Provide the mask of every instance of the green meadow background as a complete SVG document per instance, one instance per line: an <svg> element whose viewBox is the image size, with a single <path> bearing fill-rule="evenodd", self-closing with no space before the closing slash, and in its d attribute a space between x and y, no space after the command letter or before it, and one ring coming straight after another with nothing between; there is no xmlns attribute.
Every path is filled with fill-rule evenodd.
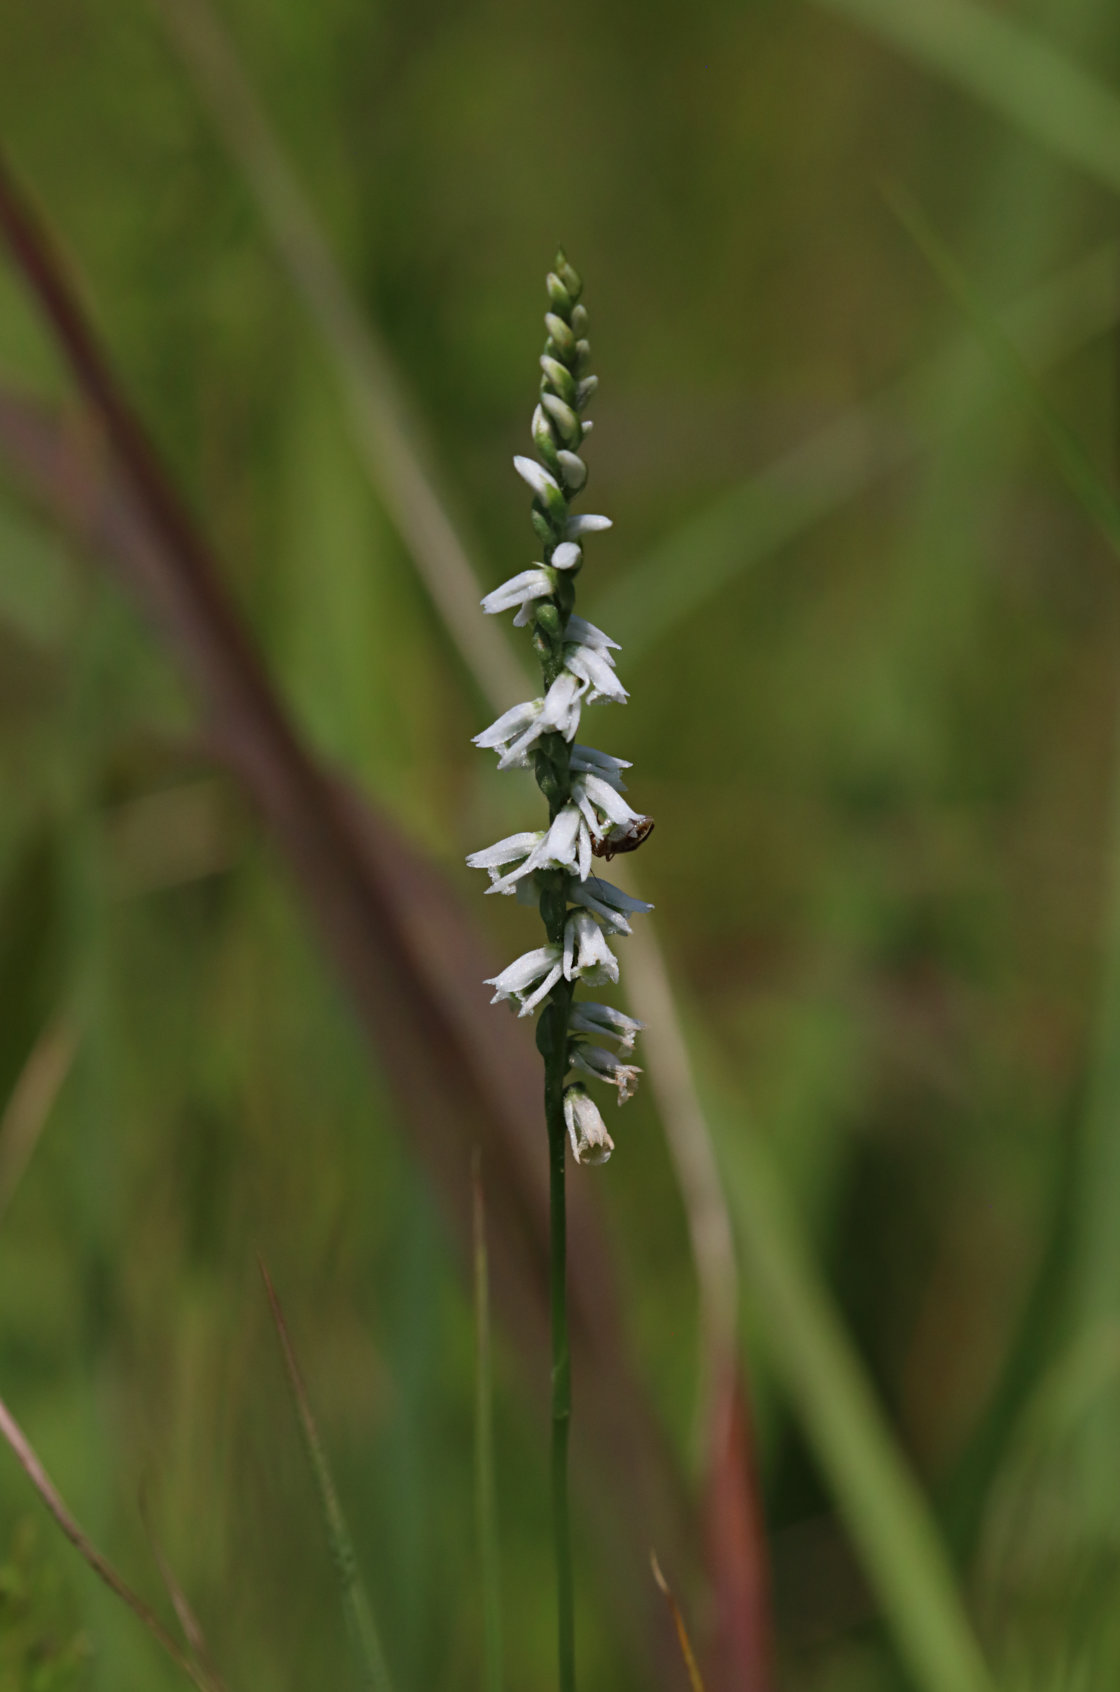
<svg viewBox="0 0 1120 1692"><path fill-rule="evenodd" d="M352 338L365 325L483 591L533 561L527 502L509 459L527 449L547 270L559 242L585 278L598 395L586 508L615 521L588 544L579 608L616 636L631 706L593 712L583 737L635 762L629 796L658 826L631 870L651 901L701 1106L676 1144L713 1146L741 1274L737 1322L764 1516L778 1686L791 1692L1090 1692L1120 1678L1120 579L1112 498L1120 298L1120 18L1107 0L709 0L526 7L486 0L212 0L6 0L0 7L0 141L59 245L126 388L222 562L225 583L303 735L433 861L500 963L539 942L532 913L483 896L463 857L539 814L536 791L468 744L495 713L404 539L382 432L363 430L353 394L384 383ZM483 1598L475 1520L475 1330L469 1261L447 1216L469 1209L471 1145L433 1169L260 818L216 760L175 659L82 532L28 494L0 439L0 1393L97 1544L168 1617L139 1495L232 1691L356 1686L328 1553L256 1265L261 1252L279 1287L399 1692L463 1692L483 1685ZM718 1568L703 1553L707 1464L697 1272L666 1090L647 1087L617 1120L610 1166L572 1175L599 1209L624 1347L686 1530L658 1548L702 1654L713 1635ZM0 1690L154 1692L186 1683L53 1528L10 1452L0 1448ZM497 1319L492 1353L505 1686L531 1692L554 1679L543 1360ZM577 1357L575 1514L582 1686L626 1691L687 1685L619 1492L581 1446ZM21 277L0 262L0 390L46 403L101 476L108 460ZM294 272L308 235L276 169L300 185L359 316L342 324ZM264 118L190 46L209 15ZM707 1692L745 1684L716 1665ZM544 1126L524 1123L542 1172Z"/></svg>

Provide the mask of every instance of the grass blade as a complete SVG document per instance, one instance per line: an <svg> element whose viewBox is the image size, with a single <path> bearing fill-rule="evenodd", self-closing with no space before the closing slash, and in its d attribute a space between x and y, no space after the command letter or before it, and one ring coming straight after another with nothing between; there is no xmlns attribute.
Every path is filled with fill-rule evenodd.
<svg viewBox="0 0 1120 1692"><path fill-rule="evenodd" d="M962 0L819 0L820 7L840 14L904 52L918 64L937 73L990 107L1058 156L1113 192L1120 189L1120 100L1102 83L1006 14Z"/></svg>
<svg viewBox="0 0 1120 1692"><path fill-rule="evenodd" d="M476 1512L484 1627L484 1685L487 1692L501 1692L503 1681L503 1655L500 1565L495 1486L492 1399L492 1358L485 1206L480 1149L476 1146L472 1161L473 1211L473 1254L476 1348L475 1462Z"/></svg>
<svg viewBox="0 0 1120 1692"><path fill-rule="evenodd" d="M679 1604L662 1571L655 1551L650 1551L650 1563L655 1582L665 1599L676 1634L689 1679L690 1692L705 1692L704 1685Z"/></svg>
<svg viewBox="0 0 1120 1692"><path fill-rule="evenodd" d="M738 1123L721 1134L728 1188L744 1260L745 1280L761 1313L763 1338L823 1473L827 1479L915 1684L928 1692L992 1692L993 1684L955 1586L952 1571L927 1505L898 1448L832 1300L808 1256L767 1149L758 1134Z"/></svg>
<svg viewBox="0 0 1120 1692"><path fill-rule="evenodd" d="M366 1692L392 1692L392 1682L371 1607L360 1575L353 1546L276 1291L262 1258L257 1259L282 1351L287 1376L305 1446L318 1494L332 1560L337 1574L344 1612Z"/></svg>
<svg viewBox="0 0 1120 1692"><path fill-rule="evenodd" d="M126 1582L90 1541L66 1506L30 1442L4 1402L0 1398L0 1433L24 1470L43 1503L63 1533L102 1582L130 1609L165 1652L189 1678L200 1692L223 1692L220 1683L180 1645L147 1604Z"/></svg>

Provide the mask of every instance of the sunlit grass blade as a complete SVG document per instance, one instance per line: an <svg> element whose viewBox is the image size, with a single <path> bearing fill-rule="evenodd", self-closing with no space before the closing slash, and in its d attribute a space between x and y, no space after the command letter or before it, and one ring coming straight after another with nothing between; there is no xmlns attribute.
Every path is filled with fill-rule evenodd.
<svg viewBox="0 0 1120 1692"><path fill-rule="evenodd" d="M352 1542L276 1291L263 1260L257 1259L282 1350L286 1373L318 1495L331 1555L338 1579L344 1612L366 1692L392 1692L392 1682L371 1607L361 1578Z"/></svg>
<svg viewBox="0 0 1120 1692"><path fill-rule="evenodd" d="M164 1651L201 1692L224 1692L221 1683L176 1640L147 1604L128 1584L91 1542L68 1509L31 1444L4 1402L0 1398L0 1434L7 1443L48 1511L62 1532L97 1576L134 1614Z"/></svg>
<svg viewBox="0 0 1120 1692"><path fill-rule="evenodd" d="M1086 1091L1082 1146L1081 1195L1074 1237L1074 1274L1075 1320L1090 1339L1095 1331L1120 1319L1120 1101L1120 769L1114 779L1110 882L1104 921L1102 967ZM894 189L889 197L897 215L967 319L996 367L1000 369L1023 407L1043 433L1073 495L1120 559L1120 504L1081 443L1038 386L948 248L911 198ZM1118 1469L1113 1416L1103 1413L1087 1420L1082 1504L1089 1522L1104 1528Z"/></svg>
<svg viewBox="0 0 1120 1692"><path fill-rule="evenodd" d="M325 349L336 376L367 473L403 541L468 672L491 703L501 710L523 695L524 674L497 626L477 615L480 595L475 572L462 540L450 518L417 439L417 428L386 349L332 254L313 205L304 192L218 20L204 0L153 0L255 201L269 237Z"/></svg>
<svg viewBox="0 0 1120 1692"><path fill-rule="evenodd" d="M718 1137L744 1265L745 1281L761 1319L761 1334L775 1370L791 1400L812 1451L835 1498L914 1684L925 1692L992 1692L993 1683L955 1585L951 1568L927 1504L893 1436L831 1298L809 1258L769 1154L757 1132L739 1122L723 1124Z"/></svg>
<svg viewBox="0 0 1120 1692"><path fill-rule="evenodd" d="M704 1684L679 1604L662 1571L655 1551L650 1551L650 1563L655 1582L665 1599L676 1634L688 1677L691 1692L705 1692Z"/></svg>
<svg viewBox="0 0 1120 1692"><path fill-rule="evenodd" d="M816 0L824 9L839 13L902 50L917 63L945 77L1007 119L1058 156L1109 189L1120 190L1120 100L1102 83L1003 11L962 0Z"/></svg>
<svg viewBox="0 0 1120 1692"><path fill-rule="evenodd" d="M494 1464L492 1392L492 1353L485 1206L480 1149L476 1147L472 1162L474 1289L476 1348L475 1461L476 1513L484 1629L484 1685L488 1692L500 1692L503 1684L503 1658L500 1563Z"/></svg>

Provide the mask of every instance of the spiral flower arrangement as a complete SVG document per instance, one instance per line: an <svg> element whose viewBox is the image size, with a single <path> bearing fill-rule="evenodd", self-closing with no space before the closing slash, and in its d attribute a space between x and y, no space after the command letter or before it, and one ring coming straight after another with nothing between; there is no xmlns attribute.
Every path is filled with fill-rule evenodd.
<svg viewBox="0 0 1120 1692"><path fill-rule="evenodd" d="M546 281L548 304L539 401L530 426L537 458L515 456L514 467L533 492L531 519L542 558L499 586L481 602L486 614L514 613L514 626L529 627L542 670L541 696L515 706L475 738L475 745L498 752L499 769L532 768L548 806L548 828L514 835L468 857L469 865L489 871L491 891L538 903L546 942L519 957L491 981L494 1002L509 1001L523 1017L540 1009L535 1038L544 1062L545 1115L549 1141L552 1335L552 1488L558 1595L559 1684L562 1692L574 1688L574 1625L567 1495L567 1454L571 1399L566 1298L565 1145L569 1139L576 1163L603 1164L614 1144L584 1078L616 1087L619 1105L632 1094L640 1070L628 1060L642 1024L609 1005L574 998L577 981L591 987L617 982L620 969L609 940L630 933L630 917L652 908L593 872L594 863L637 848L649 835L654 821L627 804L622 773L630 763L577 742L583 708L601 700L622 703L628 698L615 670L616 641L575 613L576 586L587 536L611 527L609 518L570 510L589 473L579 450L592 426L583 414L598 385L588 370L590 354L581 280L561 251Z"/></svg>
<svg viewBox="0 0 1120 1692"><path fill-rule="evenodd" d="M582 1080L565 1081L571 1071L615 1086L620 1104L632 1094L640 1070L628 1061L640 1023L598 1002L573 1002L577 981L593 987L618 980L618 964L607 938L630 933L629 917L652 908L592 872L594 861L632 850L647 837L654 824L624 799L626 761L576 742L583 707L600 700L624 702L628 696L615 670L616 641L574 613L575 591L586 536L611 527L607 517L571 513L571 502L587 483L587 467L579 451L593 424L582 415L597 387L597 378L587 373L590 353L580 279L561 252L546 282L549 301L539 400L530 427L538 459L517 456L513 466L534 493L531 520L541 545L542 560L500 585L481 602L488 615L514 611L514 626L529 626L542 669L542 696L511 708L474 739L476 745L499 752L499 769L532 767L549 808L548 829L514 835L468 857L469 865L490 871L491 891L538 901L547 943L522 955L491 981L495 1001L508 1000L525 1016L543 1005L536 1038L547 1066L562 1083L561 1110L577 1163L602 1163L613 1151L613 1141Z"/></svg>

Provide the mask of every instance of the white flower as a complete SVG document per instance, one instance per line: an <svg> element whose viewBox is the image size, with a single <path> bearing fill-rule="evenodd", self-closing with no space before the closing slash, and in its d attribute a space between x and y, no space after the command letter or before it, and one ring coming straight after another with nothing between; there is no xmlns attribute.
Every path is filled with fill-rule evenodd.
<svg viewBox="0 0 1120 1692"><path fill-rule="evenodd" d="M588 772L577 777L572 786L572 800L586 819L593 838L600 842L608 832L618 830L627 833L635 826L648 820L632 809L608 780L594 773Z"/></svg>
<svg viewBox="0 0 1120 1692"><path fill-rule="evenodd" d="M613 526L611 520L605 516L589 514L568 517L565 527L564 539L570 541L579 541L585 534L607 530ZM588 429L591 425L584 423L584 430Z"/></svg>
<svg viewBox="0 0 1120 1692"><path fill-rule="evenodd" d="M556 589L556 577L543 565L536 565L511 578L487 595L480 603L485 614L497 614L516 608L515 626L526 626L532 615L534 601L552 596Z"/></svg>
<svg viewBox="0 0 1120 1692"><path fill-rule="evenodd" d="M515 834L500 841L492 846L470 854L466 860L469 867L488 869L492 884L499 880L498 871L501 867L524 857L531 852L545 838L542 830Z"/></svg>
<svg viewBox="0 0 1120 1692"><path fill-rule="evenodd" d="M618 962L608 945L600 927L588 912L581 910L569 915L565 926L563 952L563 973L568 980L582 978L590 985L600 985L607 981L617 983L619 971Z"/></svg>
<svg viewBox="0 0 1120 1692"><path fill-rule="evenodd" d="M486 984L496 987L491 1004L503 999L519 1002L519 1017L529 1014L559 980L563 971L563 958L560 947L549 945L534 950L519 957L496 977L487 979ZM535 983L539 983L531 994L525 991Z"/></svg>
<svg viewBox="0 0 1120 1692"><path fill-rule="evenodd" d="M566 671L579 678L584 685L581 690L589 704L605 697L621 704L627 700L628 694L615 673L613 662L606 651L577 642L570 644L566 642L564 648L564 666ZM569 617L569 626L575 619Z"/></svg>
<svg viewBox="0 0 1120 1692"><path fill-rule="evenodd" d="M501 751L497 768L525 767L528 763L528 750L543 733L560 732L566 740L572 741L579 726L581 694L586 690L577 679L565 670L560 673L544 698L526 702L513 707L472 740L476 746Z"/></svg>
<svg viewBox="0 0 1120 1692"><path fill-rule="evenodd" d="M488 891L506 894L515 892L517 882L540 868L565 868L584 878L589 875L592 857L590 832L586 820L574 805L568 804L561 809L544 835L509 837L533 841L518 869L499 879L495 877ZM512 853L507 862L520 854Z"/></svg>
<svg viewBox="0 0 1120 1692"><path fill-rule="evenodd" d="M614 1145L598 1109L581 1084L577 1083L566 1089L564 1096L564 1116L576 1163L601 1164L608 1160Z"/></svg>
<svg viewBox="0 0 1120 1692"><path fill-rule="evenodd" d="M618 1105L627 1101L636 1089L637 1079L642 1072L638 1066L621 1063L617 1058L603 1048L576 1041L571 1049L571 1062L574 1067L595 1078L618 1087Z"/></svg>
<svg viewBox="0 0 1120 1692"><path fill-rule="evenodd" d="M582 551L578 545L569 541L565 541L556 546L549 561L550 567L561 570L569 570L574 569L582 563Z"/></svg>
<svg viewBox="0 0 1120 1692"><path fill-rule="evenodd" d="M633 914L644 914L654 910L652 905L632 896L600 877L590 876L569 888L569 899L601 918L608 932L629 935L631 930L627 917Z"/></svg>
<svg viewBox="0 0 1120 1692"><path fill-rule="evenodd" d="M573 1002L568 1026L572 1032L585 1033L602 1038L615 1039L618 1043L620 1052L632 1052L636 1036L643 1028L644 1024L612 1007L592 1001L578 1000Z"/></svg>
<svg viewBox="0 0 1120 1692"><path fill-rule="evenodd" d="M565 630L565 639L576 642L596 650L621 650L620 645L595 626L573 612L568 618Z"/></svg>
<svg viewBox="0 0 1120 1692"><path fill-rule="evenodd" d="M620 776L621 770L632 768L631 762L616 758L595 749L583 746L577 743L571 747L570 766L572 773L594 773L610 784L618 794L627 789Z"/></svg>

